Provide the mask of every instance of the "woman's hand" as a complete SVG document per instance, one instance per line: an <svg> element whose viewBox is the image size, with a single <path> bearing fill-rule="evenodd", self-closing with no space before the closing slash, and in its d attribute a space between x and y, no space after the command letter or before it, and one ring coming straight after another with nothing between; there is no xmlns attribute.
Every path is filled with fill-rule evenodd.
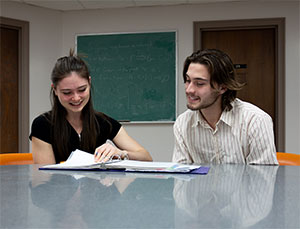
<svg viewBox="0 0 300 229"><path fill-rule="evenodd" d="M111 159L123 159L126 154L127 154L126 151L123 151L121 150L109 143L106 143L100 146L101 147L96 148L94 155L95 159L95 162L106 162L110 160Z"/></svg>

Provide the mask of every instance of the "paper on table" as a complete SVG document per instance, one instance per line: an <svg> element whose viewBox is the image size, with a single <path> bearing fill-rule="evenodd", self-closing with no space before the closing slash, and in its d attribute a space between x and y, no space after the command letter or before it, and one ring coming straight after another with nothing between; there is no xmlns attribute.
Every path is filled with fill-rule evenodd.
<svg viewBox="0 0 300 229"><path fill-rule="evenodd" d="M200 167L201 166L191 165L187 165L174 163L168 162L150 162L142 161L128 160L124 160L107 166L111 168L116 167L122 167L126 168L126 171L142 171L171 172L188 172L192 170Z"/></svg>
<svg viewBox="0 0 300 229"><path fill-rule="evenodd" d="M77 150L72 152L66 162L61 164L68 165L77 165L75 166L86 165L95 164L94 157L94 155L80 150Z"/></svg>
<svg viewBox="0 0 300 229"><path fill-rule="evenodd" d="M94 160L94 155L77 149L71 153L69 157L65 162L59 164L47 165L40 168L43 169L84 169L101 168L106 169L105 166L106 164L113 163L121 160L112 160L105 163L99 162L101 163L96 163Z"/></svg>
<svg viewBox="0 0 300 229"><path fill-rule="evenodd" d="M47 165L40 168L43 169L122 169L126 171L132 171L155 172L175 172L186 173L196 169L198 169L202 166L196 165L189 165L167 162L150 162L130 160L115 160L104 163L95 163L93 155L83 151L79 150L75 150L69 157L66 162L59 164L51 165Z"/></svg>

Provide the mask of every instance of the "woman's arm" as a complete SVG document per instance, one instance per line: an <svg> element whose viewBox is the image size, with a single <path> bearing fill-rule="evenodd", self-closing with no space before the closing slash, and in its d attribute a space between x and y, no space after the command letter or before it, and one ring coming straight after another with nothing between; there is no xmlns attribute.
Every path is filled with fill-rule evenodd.
<svg viewBox="0 0 300 229"><path fill-rule="evenodd" d="M99 147L95 150L95 161L97 162L101 161L105 162L114 155L119 155L123 158L127 155L130 160L152 161L152 158L148 151L145 149L138 143L132 138L131 138L123 127L121 127L119 131L115 137L114 136L113 142L116 146L116 147L111 144L107 143L104 144Z"/></svg>
<svg viewBox="0 0 300 229"><path fill-rule="evenodd" d="M32 137L32 149L33 159L35 164L54 164L56 163L52 147L52 145L41 140L35 137Z"/></svg>

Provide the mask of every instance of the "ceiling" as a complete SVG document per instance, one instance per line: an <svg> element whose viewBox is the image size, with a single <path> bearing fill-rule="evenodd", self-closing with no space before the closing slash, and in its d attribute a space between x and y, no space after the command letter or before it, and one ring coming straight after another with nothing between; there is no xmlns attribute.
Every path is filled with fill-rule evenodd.
<svg viewBox="0 0 300 229"><path fill-rule="evenodd" d="M228 2L245 2L249 1L253 2L274 1L280 2L280 1L284 2L286 0L3 0L6 1L12 1L35 6L40 7L63 11L80 10L98 9L119 8L133 7L160 6L165 6L187 4L198 4L205 3ZM300 1L300 0L289 0L292 1Z"/></svg>

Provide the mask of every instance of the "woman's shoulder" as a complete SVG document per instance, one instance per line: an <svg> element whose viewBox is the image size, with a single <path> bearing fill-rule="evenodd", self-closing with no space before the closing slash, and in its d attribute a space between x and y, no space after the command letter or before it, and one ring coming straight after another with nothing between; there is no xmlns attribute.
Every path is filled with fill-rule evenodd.
<svg viewBox="0 0 300 229"><path fill-rule="evenodd" d="M108 123L113 122L117 122L115 119L106 114L102 112L95 111L95 115L98 122L110 122Z"/></svg>
<svg viewBox="0 0 300 229"><path fill-rule="evenodd" d="M32 137L36 137L48 143L51 143L50 139L51 131L51 114L49 111L38 116L33 120L31 128L31 133L29 137L31 141Z"/></svg>
<svg viewBox="0 0 300 229"><path fill-rule="evenodd" d="M50 125L51 123L51 112L46 112L42 114L41 114L34 119L32 125L36 125L34 126L38 125L38 126L42 125L42 126L46 125Z"/></svg>
<svg viewBox="0 0 300 229"><path fill-rule="evenodd" d="M109 129L113 129L113 132L118 132L122 125L116 120L108 115L104 113L100 112L96 111L98 112L95 112L96 118L99 125L101 129L104 128L104 129L108 128Z"/></svg>

